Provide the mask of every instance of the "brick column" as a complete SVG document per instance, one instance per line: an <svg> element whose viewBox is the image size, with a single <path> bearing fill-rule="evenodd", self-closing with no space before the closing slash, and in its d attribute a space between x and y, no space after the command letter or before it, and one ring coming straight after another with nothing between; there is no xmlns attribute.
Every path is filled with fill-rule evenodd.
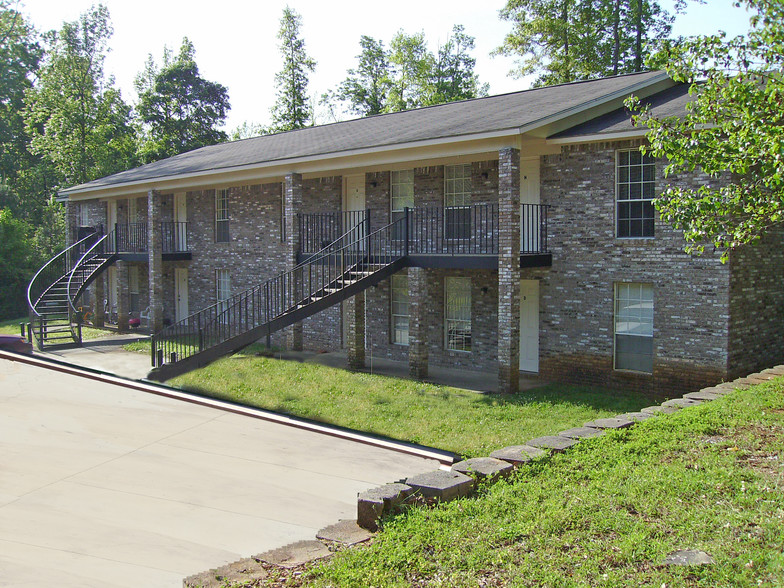
<svg viewBox="0 0 784 588"><path fill-rule="evenodd" d="M365 365L365 292L360 292L346 301L347 306L348 332L347 350L348 368L354 370L364 369Z"/></svg>
<svg viewBox="0 0 784 588"><path fill-rule="evenodd" d="M129 319L130 298L129 279L129 267L127 262L123 261L117 261L117 291L116 295L117 307L117 324L119 332L127 332L129 327L128 323Z"/></svg>
<svg viewBox="0 0 784 588"><path fill-rule="evenodd" d="M147 222L148 246L149 290L150 318L150 329L153 334L163 329L163 278L162 245L160 228L161 208L161 194L151 189L148 193L148 218Z"/></svg>
<svg viewBox="0 0 784 588"><path fill-rule="evenodd" d="M303 188L302 175L297 173L286 174L284 185L284 211L287 242L287 270L293 269L297 264L297 254L300 250L299 220L296 214L302 210L302 200ZM292 350L300 352L303 348L303 326L302 321L294 324L286 330L287 347ZM300 286L295 276L292 286L296 289Z"/></svg>
<svg viewBox="0 0 784 588"><path fill-rule="evenodd" d="M499 393L517 393L519 388L520 291L520 151L511 147L499 150L499 223L498 298L498 358L499 368L498 379Z"/></svg>
<svg viewBox="0 0 784 588"><path fill-rule="evenodd" d="M408 268L409 321L409 345L408 356L410 376L417 379L425 379L428 375L428 352L427 319L429 307L427 293L427 274L425 268L412 267Z"/></svg>
<svg viewBox="0 0 784 588"><path fill-rule="evenodd" d="M96 278L92 285L94 300L93 317L93 324L98 327L103 327L105 324L105 306L104 302L106 298L105 282L106 274L103 274Z"/></svg>
<svg viewBox="0 0 784 588"><path fill-rule="evenodd" d="M66 214L66 234L65 239L67 247L71 246L76 240L76 229L78 222L78 215L77 210L79 205L68 200L65 204Z"/></svg>

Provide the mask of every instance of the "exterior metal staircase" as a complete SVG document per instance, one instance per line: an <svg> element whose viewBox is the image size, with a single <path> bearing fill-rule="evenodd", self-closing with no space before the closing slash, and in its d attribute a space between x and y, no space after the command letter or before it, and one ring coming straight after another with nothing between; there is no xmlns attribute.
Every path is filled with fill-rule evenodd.
<svg viewBox="0 0 784 588"><path fill-rule="evenodd" d="M155 334L152 339L152 363L154 367L147 378L163 381L203 366L223 356L236 352L258 340L347 299L380 282L405 267L408 244L407 233L409 214L374 232L369 232L367 217L337 239L292 269L256 286L200 311Z"/></svg>
<svg viewBox="0 0 784 588"><path fill-rule="evenodd" d="M28 287L28 299L31 336L39 349L54 345L82 344L81 331L82 318L76 308L77 301L87 287L109 266L114 262L116 255L106 251L106 245L112 236L94 233L78 241L55 256L37 272Z"/></svg>

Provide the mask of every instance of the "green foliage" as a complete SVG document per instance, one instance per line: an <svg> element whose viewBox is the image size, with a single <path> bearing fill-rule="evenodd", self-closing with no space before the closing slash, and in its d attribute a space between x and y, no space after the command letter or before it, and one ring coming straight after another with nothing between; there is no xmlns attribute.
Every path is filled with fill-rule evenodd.
<svg viewBox="0 0 784 588"><path fill-rule="evenodd" d="M0 3L0 70L3 74L0 78L0 208L6 207L11 209L16 216L25 217L28 206L23 187L23 175L26 167L33 165L35 159L27 150L29 138L26 132L23 115L25 93L32 89L32 78L37 69L42 51L35 39L36 33L18 12L7 8L5 3Z"/></svg>
<svg viewBox="0 0 784 588"><path fill-rule="evenodd" d="M228 137L225 132L217 128L225 121L230 107L227 89L221 84L205 80L200 74L196 63L194 45L184 37L178 56L172 59L169 51L165 48L162 68L158 70L153 58L149 56L144 71L137 76L136 86L139 97L137 109L141 127L141 136L139 140L139 157L145 163L158 160L201 147L226 141Z"/></svg>
<svg viewBox="0 0 784 588"><path fill-rule="evenodd" d="M482 489L476 497L427 508L414 508L389 520L369 545L340 551L330 559L289 577L296 585L319 586L566 586L692 586L697 587L780 586L784 571L784 490L778 458L784 448L784 383L781 379L704 405L647 420L628 430L610 432L601 438L584 441L565 454L541 459L520 468L512 478ZM703 566L662 566L665 556L683 548L707 551L717 563ZM285 585L278 578L255 585Z"/></svg>
<svg viewBox="0 0 784 588"><path fill-rule="evenodd" d="M25 222L14 217L9 209L0 209L0 319L19 316L23 314L27 306L26 292L28 283L33 274L37 259L34 253L31 227Z"/></svg>
<svg viewBox="0 0 784 588"><path fill-rule="evenodd" d="M470 53L474 48L474 38L466 34L462 25L455 25L449 38L434 54L429 48L423 32L410 35L401 30L393 37L389 51L384 48L383 42L363 35L360 40L362 52L357 56L358 68L348 70L348 76L341 84L337 92L325 94L321 102L334 111L337 101L345 103L351 113L367 116L388 112L394 112L483 96L488 93L488 84L479 84L478 77L474 72L475 60Z"/></svg>
<svg viewBox="0 0 784 588"><path fill-rule="evenodd" d="M113 79L104 79L103 64L112 30L107 9L99 4L80 17L78 21L64 24L60 31L52 31L46 35L48 50L44 64L40 71L38 84L28 92L25 118L27 129L31 136L30 152L43 158L53 167L57 182L48 185L51 190L61 183L68 185L78 184L132 167L135 163L134 154L135 146L133 129L130 123L131 110L113 86Z"/></svg>
<svg viewBox="0 0 784 588"><path fill-rule="evenodd" d="M358 64L356 69L349 69L347 78L340 84L337 94L338 99L349 104L350 111L361 116L369 116L382 113L386 108L388 95L392 84L389 57L382 41L377 41L371 37L362 35L360 39L361 53L357 56Z"/></svg>
<svg viewBox="0 0 784 588"><path fill-rule="evenodd" d="M272 132L278 132L304 128L311 122L312 114L307 95L308 73L315 71L316 61L307 55L304 40L300 39L301 16L287 6L283 12L278 33L279 47L283 61L283 69L275 75L277 100L271 111L272 117Z"/></svg>
<svg viewBox="0 0 784 588"><path fill-rule="evenodd" d="M702 170L714 180L697 188L668 186L655 203L664 220L685 231L689 251L702 252L708 242L721 249L725 261L733 248L753 242L784 221L784 57L784 6L776 0L746 0L746 6L757 13L751 19L752 29L748 34L727 40L723 34L690 38L666 43L650 62L655 66L664 66L675 80L691 84L690 91L694 98L685 117L655 118L647 109L638 114L635 121L648 126L649 151L655 156L668 158L667 175ZM631 100L629 106L639 109L639 102Z"/></svg>
<svg viewBox="0 0 784 588"><path fill-rule="evenodd" d="M496 50L497 54L520 56L518 67L511 74L521 76L537 73L536 87L626 73L642 71L650 42L663 39L670 34L673 17L662 8L656 0L509 0L501 12L501 19L513 22L513 30L506 37L503 44ZM676 9L683 9L684 1L676 4Z"/></svg>

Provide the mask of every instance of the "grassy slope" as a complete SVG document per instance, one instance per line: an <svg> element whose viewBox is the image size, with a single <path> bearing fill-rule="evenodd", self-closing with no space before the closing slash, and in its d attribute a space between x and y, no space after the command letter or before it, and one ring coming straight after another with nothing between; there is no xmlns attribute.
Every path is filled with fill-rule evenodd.
<svg viewBox="0 0 784 588"><path fill-rule="evenodd" d="M322 586L577 586L784 586L784 378L675 414L642 422L635 427L584 443L567 454L544 459L521 470L512 481L495 484L476 498L453 502L434 509L413 509L390 521L370 546L348 550L306 575L304 584ZM667 554L682 548L708 551L717 561L714 565L696 568L665 567L659 564ZM288 582L298 586L303 580L292 575Z"/></svg>
<svg viewBox="0 0 784 588"><path fill-rule="evenodd" d="M171 384L201 394L443 449L470 456L484 455L496 449L569 428L596 418L638 409L648 403L637 395L576 386L552 385L513 396L487 395L408 380L345 371L312 364L276 360L262 357L234 356L172 380Z"/></svg>

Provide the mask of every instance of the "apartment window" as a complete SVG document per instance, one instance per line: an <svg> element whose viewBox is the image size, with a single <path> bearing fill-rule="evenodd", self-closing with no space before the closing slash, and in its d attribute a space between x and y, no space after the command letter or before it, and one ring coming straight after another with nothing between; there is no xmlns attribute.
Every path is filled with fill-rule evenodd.
<svg viewBox="0 0 784 588"><path fill-rule="evenodd" d="M444 236L448 239L469 239L471 232L471 218L470 214L471 194L471 164L466 164L445 166L444 229Z"/></svg>
<svg viewBox="0 0 784 588"><path fill-rule="evenodd" d="M131 313L137 313L141 311L140 302L140 285L139 266L128 266L128 275L130 310Z"/></svg>
<svg viewBox="0 0 784 588"><path fill-rule="evenodd" d="M445 283L445 345L448 350L471 352L472 348L471 325L471 283L470 278L460 277L447 277Z"/></svg>
<svg viewBox="0 0 784 588"><path fill-rule="evenodd" d="M408 279L407 275L401 274L396 274L391 277L391 293L390 297L391 311L391 325L392 343L402 345L409 345L409 310Z"/></svg>
<svg viewBox="0 0 784 588"><path fill-rule="evenodd" d="M225 301L229 299L231 295L230 275L229 270L223 269L218 269L216 272L216 298L218 305L218 313L222 312L228 308L228 305Z"/></svg>
<svg viewBox="0 0 784 588"><path fill-rule="evenodd" d="M413 208L414 204L414 174L413 170L391 171L391 217L393 222L401 218L404 214L405 207ZM405 228L402 224L394 228L393 239L402 239Z"/></svg>
<svg viewBox="0 0 784 588"><path fill-rule="evenodd" d="M655 180L655 161L650 155L644 155L637 149L618 151L616 163L617 236L623 238L654 237L654 209L653 204Z"/></svg>
<svg viewBox="0 0 784 588"><path fill-rule="evenodd" d="M215 242L229 242L229 214L228 199L229 189L218 189L215 194Z"/></svg>
<svg viewBox="0 0 784 588"><path fill-rule="evenodd" d="M89 223L89 209L87 203L83 203L79 205L79 216L78 221L80 227L86 227L90 226Z"/></svg>
<svg viewBox="0 0 784 588"><path fill-rule="evenodd" d="M653 285L648 283L616 283L615 288L615 296L614 325L615 335L615 368L648 373L653 372Z"/></svg>

